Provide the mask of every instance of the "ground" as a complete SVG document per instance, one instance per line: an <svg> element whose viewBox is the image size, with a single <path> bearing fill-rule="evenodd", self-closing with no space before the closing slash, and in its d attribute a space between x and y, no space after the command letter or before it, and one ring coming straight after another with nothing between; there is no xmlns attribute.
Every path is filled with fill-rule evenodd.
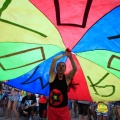
<svg viewBox="0 0 120 120"><path fill-rule="evenodd" d="M72 110L72 116L71 120L78 120L78 116L77 118L74 118L74 114ZM34 120L40 120L38 115L35 115L33 119ZM9 120L4 118L6 117L0 117L0 120ZM24 118L25 117L20 117L20 119L18 120L28 120ZM12 120L16 120L15 119L13 112L12 113ZM0 116L2 111L0 108ZM47 120L47 119L46 118L46 120Z"/></svg>

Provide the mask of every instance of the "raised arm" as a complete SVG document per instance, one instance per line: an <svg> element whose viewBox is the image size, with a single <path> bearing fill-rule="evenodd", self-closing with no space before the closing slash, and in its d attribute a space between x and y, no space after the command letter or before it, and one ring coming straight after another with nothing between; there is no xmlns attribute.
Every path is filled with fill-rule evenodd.
<svg viewBox="0 0 120 120"><path fill-rule="evenodd" d="M55 77L56 73L55 74L56 61L65 56L67 54L63 54L63 53L59 55L54 58L53 58L52 62L49 73L50 76L49 83L53 82L53 81Z"/></svg>
<svg viewBox="0 0 120 120"><path fill-rule="evenodd" d="M68 56L70 60L72 66L72 70L66 75L67 84L69 84L70 80L72 79L75 74L77 70L77 68L74 60L72 56L72 53L69 51L67 51L66 54L66 56Z"/></svg>

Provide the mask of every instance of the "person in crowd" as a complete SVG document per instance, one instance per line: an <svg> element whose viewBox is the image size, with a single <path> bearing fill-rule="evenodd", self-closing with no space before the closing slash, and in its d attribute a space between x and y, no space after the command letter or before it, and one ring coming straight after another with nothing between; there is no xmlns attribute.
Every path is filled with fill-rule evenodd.
<svg viewBox="0 0 120 120"><path fill-rule="evenodd" d="M20 118L21 116L21 104L23 96L22 95L22 90L19 90L19 97L20 95L17 108L19 115Z"/></svg>
<svg viewBox="0 0 120 120"><path fill-rule="evenodd" d="M78 105L78 101L76 100L73 101L73 105L74 117L76 118L77 117Z"/></svg>
<svg viewBox="0 0 120 120"><path fill-rule="evenodd" d="M98 120L107 120L108 116L108 102L101 101L97 103L97 114Z"/></svg>
<svg viewBox="0 0 120 120"><path fill-rule="evenodd" d="M48 120L70 120L71 118L68 105L68 98L67 94L68 90L68 86L70 82L74 76L77 70L77 69L76 65L72 56L72 54L68 48L64 54L61 54L53 58L49 73L50 75L49 81L50 91L49 101L48 110ZM63 62L58 62L56 66L56 62L59 60L61 60L59 59L65 56L67 56L69 59L71 63L72 67L71 71L67 74L65 75L66 68L66 64Z"/></svg>
<svg viewBox="0 0 120 120"><path fill-rule="evenodd" d="M116 110L115 101L110 101L109 104L110 102L109 107L110 105L109 116L109 120L116 120L117 119L116 114Z"/></svg>
<svg viewBox="0 0 120 120"><path fill-rule="evenodd" d="M2 113L0 117L5 117L6 110L8 102L8 97L10 93L10 86L9 86L6 84L4 84L8 81L4 81L2 85L3 91L2 89L3 92L1 101L2 105Z"/></svg>
<svg viewBox="0 0 120 120"><path fill-rule="evenodd" d="M39 115L39 94L35 94L36 98L36 115Z"/></svg>
<svg viewBox="0 0 120 120"><path fill-rule="evenodd" d="M97 120L96 108L97 106L96 102L91 102L90 105L90 110L94 120Z"/></svg>
<svg viewBox="0 0 120 120"><path fill-rule="evenodd" d="M68 105L71 117L72 117L72 100L68 99Z"/></svg>
<svg viewBox="0 0 120 120"><path fill-rule="evenodd" d="M0 109L2 106L2 102L3 90L2 82L0 80Z"/></svg>
<svg viewBox="0 0 120 120"><path fill-rule="evenodd" d="M42 120L47 117L47 116L46 112L47 114L47 97L43 95L40 95L39 100L39 114L40 120ZM46 115L45 115L45 114L46 114Z"/></svg>
<svg viewBox="0 0 120 120"><path fill-rule="evenodd" d="M119 120L120 120L120 101L115 101L114 106L115 104L115 110L116 118Z"/></svg>
<svg viewBox="0 0 120 120"><path fill-rule="evenodd" d="M36 111L36 96L34 95L31 94L33 93L28 92L27 91L26 96L23 97L21 104L21 109L23 113L23 115L27 115L26 114L29 116L29 120L32 120L34 115Z"/></svg>
<svg viewBox="0 0 120 120"><path fill-rule="evenodd" d="M88 112L90 104L90 102L88 101L84 101L78 100L78 110L79 116L79 120L82 120L83 118L84 115L84 120L88 120Z"/></svg>
<svg viewBox="0 0 120 120"><path fill-rule="evenodd" d="M19 89L11 87L10 90L11 88L10 92L10 96L9 94L8 99L7 110L8 116L6 118L12 119L11 112L11 107L14 113L15 117L16 120L20 119L19 118L19 115L17 110L19 98L20 98L19 91Z"/></svg>

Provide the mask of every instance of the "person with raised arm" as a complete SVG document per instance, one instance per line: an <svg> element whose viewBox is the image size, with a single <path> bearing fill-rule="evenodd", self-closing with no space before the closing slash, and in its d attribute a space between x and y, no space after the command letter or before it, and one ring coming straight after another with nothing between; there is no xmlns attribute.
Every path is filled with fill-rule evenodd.
<svg viewBox="0 0 120 120"><path fill-rule="evenodd" d="M71 51L68 49L67 48L66 52L53 58L49 73L50 77L49 79L50 91L49 101L48 110L48 120L70 120L71 118L68 105L68 95L67 97L68 86L70 82L70 81L74 76L77 70L77 68L73 58L72 55ZM56 62L61 58L65 56L67 56L69 59L71 63L72 67L72 68L69 73L65 75L66 68L66 64L63 62L59 62L56 66Z"/></svg>

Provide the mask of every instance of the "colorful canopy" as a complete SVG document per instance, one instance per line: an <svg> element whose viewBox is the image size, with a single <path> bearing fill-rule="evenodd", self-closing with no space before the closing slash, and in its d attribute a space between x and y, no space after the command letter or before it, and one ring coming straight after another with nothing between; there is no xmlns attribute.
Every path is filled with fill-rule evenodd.
<svg viewBox="0 0 120 120"><path fill-rule="evenodd" d="M77 65L77 72L75 76L72 81L72 85L75 86L69 89L68 95L69 99L79 100L98 101L104 100L107 101L113 101L120 100L119 92L120 90L120 61L120 27L119 23L120 19L120 0L109 1L111 0L57 0L16 0L0 0L0 68L0 81L9 80L8 84L14 87L35 93L43 94L47 96L49 95L49 70L51 63L53 57L63 52L67 48L71 49L75 61ZM70 61L65 57L60 60L66 62L67 68L66 74L71 68Z"/></svg>

